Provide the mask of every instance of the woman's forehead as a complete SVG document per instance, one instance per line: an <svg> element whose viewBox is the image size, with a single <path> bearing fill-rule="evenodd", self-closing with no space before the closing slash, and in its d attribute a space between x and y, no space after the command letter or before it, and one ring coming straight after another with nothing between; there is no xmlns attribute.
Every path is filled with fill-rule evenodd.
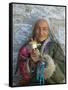
<svg viewBox="0 0 68 90"><path fill-rule="evenodd" d="M37 26L42 27L48 27L48 23L45 21L39 21L36 23L36 27L39 27Z"/></svg>

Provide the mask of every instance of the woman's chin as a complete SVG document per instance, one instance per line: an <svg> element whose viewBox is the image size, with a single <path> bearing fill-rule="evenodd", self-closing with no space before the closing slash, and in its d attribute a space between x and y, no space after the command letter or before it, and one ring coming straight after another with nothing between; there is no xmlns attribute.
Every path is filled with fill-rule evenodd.
<svg viewBox="0 0 68 90"><path fill-rule="evenodd" d="M41 42L47 39L43 38L39 38L39 42Z"/></svg>
<svg viewBox="0 0 68 90"><path fill-rule="evenodd" d="M47 39L47 37L43 38L38 38L38 41L41 42Z"/></svg>

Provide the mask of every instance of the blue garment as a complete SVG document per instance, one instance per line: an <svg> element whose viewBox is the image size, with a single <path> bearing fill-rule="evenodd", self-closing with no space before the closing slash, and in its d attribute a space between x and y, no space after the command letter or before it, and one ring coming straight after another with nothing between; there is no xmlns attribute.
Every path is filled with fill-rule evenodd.
<svg viewBox="0 0 68 90"><path fill-rule="evenodd" d="M40 85L43 84L44 86L45 83L44 72L45 67L46 69L47 63L42 61L41 63L40 61L37 67L37 80L39 81Z"/></svg>

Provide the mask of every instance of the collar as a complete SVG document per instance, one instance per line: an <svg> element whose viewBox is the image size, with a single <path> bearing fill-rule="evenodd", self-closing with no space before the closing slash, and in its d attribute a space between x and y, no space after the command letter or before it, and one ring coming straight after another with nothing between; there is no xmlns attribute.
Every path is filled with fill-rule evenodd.
<svg viewBox="0 0 68 90"><path fill-rule="evenodd" d="M46 39L42 45L41 50L41 54L43 54L44 49L46 46L49 41L50 43L50 38L47 39L47 41Z"/></svg>

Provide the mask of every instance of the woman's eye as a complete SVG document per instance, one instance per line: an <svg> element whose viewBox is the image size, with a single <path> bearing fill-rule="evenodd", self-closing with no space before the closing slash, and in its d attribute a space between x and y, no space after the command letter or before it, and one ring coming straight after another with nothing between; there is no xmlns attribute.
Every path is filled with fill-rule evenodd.
<svg viewBox="0 0 68 90"><path fill-rule="evenodd" d="M47 30L45 29L47 28L43 28L43 31Z"/></svg>
<svg viewBox="0 0 68 90"><path fill-rule="evenodd" d="M48 30L48 28L43 28L43 30Z"/></svg>
<svg viewBox="0 0 68 90"><path fill-rule="evenodd" d="M45 28L42 30L47 30Z"/></svg>

